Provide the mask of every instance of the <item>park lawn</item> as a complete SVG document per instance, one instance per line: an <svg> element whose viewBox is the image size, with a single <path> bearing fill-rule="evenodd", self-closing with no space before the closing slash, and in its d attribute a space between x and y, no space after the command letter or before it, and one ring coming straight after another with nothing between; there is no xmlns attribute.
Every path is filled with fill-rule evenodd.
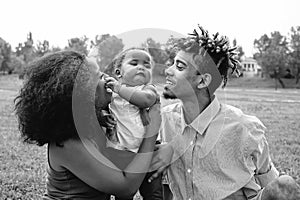
<svg viewBox="0 0 300 200"><path fill-rule="evenodd" d="M34 145L28 145L23 143L20 139L20 133L18 129L17 121L13 109L13 101L22 82L15 76L0 76L0 161L0 199L40 199L45 190L45 170L47 165L46 158L46 147L38 147Z"/></svg>
<svg viewBox="0 0 300 200"><path fill-rule="evenodd" d="M253 76L255 77L249 77L231 78L229 79L228 84L229 87L233 87L252 88L275 88L276 84L279 89L281 88L281 86L278 81L275 80L275 79L256 77L258 76ZM296 79L287 79L283 78L281 79L287 89L288 88L300 89L300 81L296 85Z"/></svg>
<svg viewBox="0 0 300 200"><path fill-rule="evenodd" d="M34 145L24 144L20 139L20 133L18 130L17 121L13 111L13 100L17 94L18 90L23 82L19 80L15 74L11 76L0 76L0 172L0 199L40 199L45 191L46 170L47 164L46 146L40 147ZM275 165L279 170L289 173L300 185L300 137L299 133L300 127L300 96L298 90L281 90L277 93L260 92L243 90L233 90L229 89L221 90L217 93L221 101L240 108L246 113L256 115L265 125L268 129L266 136L269 142L272 158ZM285 101L286 99L292 101Z"/></svg>

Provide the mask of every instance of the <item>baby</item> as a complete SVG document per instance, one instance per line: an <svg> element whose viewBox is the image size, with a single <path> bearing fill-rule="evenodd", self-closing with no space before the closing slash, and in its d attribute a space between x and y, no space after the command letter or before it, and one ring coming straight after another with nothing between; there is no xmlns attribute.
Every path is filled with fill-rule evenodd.
<svg viewBox="0 0 300 200"><path fill-rule="evenodd" d="M113 77L105 77L107 87L113 90L112 100L110 105L110 109L117 121L117 129L116 133L110 133L108 136L109 140L107 144L111 147L121 150L131 151L132 152L137 153L145 132L145 127L149 122L147 109L153 105L159 100L159 96L153 84L150 84L152 77L152 58L147 50L139 48L132 48L124 51L115 58L112 63L106 68L105 72L113 76ZM162 184L160 178L150 183L146 180L152 175L148 173L139 190L144 199L162 199Z"/></svg>

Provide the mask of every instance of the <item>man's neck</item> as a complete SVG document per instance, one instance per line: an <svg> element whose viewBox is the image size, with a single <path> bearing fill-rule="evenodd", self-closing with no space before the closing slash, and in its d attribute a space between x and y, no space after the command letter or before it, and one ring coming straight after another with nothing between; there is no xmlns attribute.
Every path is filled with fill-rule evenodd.
<svg viewBox="0 0 300 200"><path fill-rule="evenodd" d="M210 103L213 98L211 100L209 97L199 96L198 97L194 97L189 99L181 99L181 100L183 104L183 112L185 120L186 123L189 124L193 122L197 117L197 116L201 114Z"/></svg>

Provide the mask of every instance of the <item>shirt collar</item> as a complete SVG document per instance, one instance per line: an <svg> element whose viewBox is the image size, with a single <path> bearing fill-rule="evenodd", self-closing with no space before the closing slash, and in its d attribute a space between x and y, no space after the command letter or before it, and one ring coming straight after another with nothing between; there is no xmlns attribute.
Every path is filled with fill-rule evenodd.
<svg viewBox="0 0 300 200"><path fill-rule="evenodd" d="M188 126L189 126L193 128L201 135L203 135L208 126L215 117L219 111L220 109L220 104L216 96L215 96L213 100L197 117L189 124L186 123L184 119L185 119L183 115L183 108L182 106L181 111L182 127L184 128Z"/></svg>

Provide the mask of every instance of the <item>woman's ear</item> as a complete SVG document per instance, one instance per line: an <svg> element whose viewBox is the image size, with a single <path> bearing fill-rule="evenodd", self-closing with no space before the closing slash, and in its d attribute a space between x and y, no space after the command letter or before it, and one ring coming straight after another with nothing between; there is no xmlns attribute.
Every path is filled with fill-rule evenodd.
<svg viewBox="0 0 300 200"><path fill-rule="evenodd" d="M208 87L212 80L212 76L208 73L203 74L199 75L199 82L197 86L198 89L200 89Z"/></svg>

